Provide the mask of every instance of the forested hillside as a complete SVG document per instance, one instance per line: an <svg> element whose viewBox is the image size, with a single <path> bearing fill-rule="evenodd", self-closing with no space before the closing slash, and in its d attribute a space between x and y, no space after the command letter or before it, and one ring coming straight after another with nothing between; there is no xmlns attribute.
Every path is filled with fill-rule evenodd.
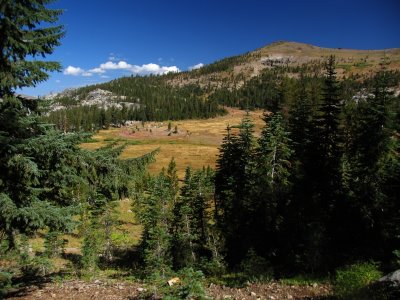
<svg viewBox="0 0 400 300"><path fill-rule="evenodd" d="M261 108L276 111L280 109L286 110L295 100L295 86L299 84L300 77L305 77L307 88L313 91L313 108L317 105L324 65L329 54L337 54L335 67L340 79L346 87L343 91L347 100L355 96L363 90L371 87L371 78L384 65L389 74L388 85L398 93L400 89L400 74L399 70L400 60L400 52L396 49L385 51L367 51L326 49L300 43L278 42L252 52L224 59L192 71L155 76L134 76L120 78L109 82L66 91L43 103L45 116L44 120L56 124L58 128L64 131L94 131L111 126L120 126L131 120L146 121L155 121L200 118L208 118L224 114L223 106L239 107L243 109ZM82 103L96 90L111 92L109 96L103 96L101 104Z"/></svg>

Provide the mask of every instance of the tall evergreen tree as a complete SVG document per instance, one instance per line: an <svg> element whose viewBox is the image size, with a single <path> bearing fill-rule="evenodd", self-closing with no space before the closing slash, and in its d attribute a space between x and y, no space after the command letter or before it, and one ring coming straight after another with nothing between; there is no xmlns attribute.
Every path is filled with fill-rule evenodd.
<svg viewBox="0 0 400 300"><path fill-rule="evenodd" d="M171 245L173 233L172 227L173 219L173 195L169 181L163 170L157 177L153 178L149 184L148 195L143 195L141 199L139 198L136 204L136 207L141 224L143 224L143 232L141 244L141 252L148 275L152 275L157 274L165 277L172 268L172 260Z"/></svg>
<svg viewBox="0 0 400 300"><path fill-rule="evenodd" d="M264 236L263 242L257 246L260 254L262 250L265 256L279 255L278 250L283 243L282 236L284 225L287 215L287 207L290 202L290 178L292 165L291 161L292 151L290 147L290 143L289 134L285 127L282 116L278 113L272 115L264 114L264 118L265 124L258 142L256 170L257 178L256 188L257 193L253 196L254 216L253 222L258 226L253 227L254 239L257 240L257 236Z"/></svg>
<svg viewBox="0 0 400 300"><path fill-rule="evenodd" d="M390 186L398 179L398 156L396 159L396 138L390 139L393 132L390 126L388 109L391 99L391 95L388 90L387 72L380 72L375 76L373 92L367 99L356 99L346 105L345 131L346 135L345 152L343 163L343 179L348 205L346 209L346 219L350 229L343 232L343 247L352 249L353 254L349 259L354 259L354 256L367 258L372 256L376 259L388 259L385 256L398 241L392 231L396 218L393 214L399 212L399 207Z"/></svg>
<svg viewBox="0 0 400 300"><path fill-rule="evenodd" d="M173 250L175 261L175 267L185 267L199 265L202 259L208 259L211 255L212 250L209 246L210 216L209 209L214 194L213 181L213 174L206 169L194 171L188 166L185 173L184 184L182 187L180 196L174 207L174 237Z"/></svg>
<svg viewBox="0 0 400 300"><path fill-rule="evenodd" d="M305 154L310 142L310 134L312 130L312 107L307 92L306 79L304 74L301 75L297 90L297 96L295 100L290 109L289 118L289 127L290 135L292 142L294 153L293 153L298 162L299 161L304 158Z"/></svg>
<svg viewBox="0 0 400 300"><path fill-rule="evenodd" d="M62 26L48 26L42 25L56 23L62 11L47 8L46 5L50 4L53 0L34 0L30 1L18 0L3 0L0 6L0 98L11 94L17 88L33 86L42 81L48 79L48 72L61 70L61 66L58 62L44 61L37 60L38 57L44 57L53 52L55 47L60 45L60 40L64 34ZM32 60L27 60L28 57L32 57Z"/></svg>
<svg viewBox="0 0 400 300"><path fill-rule="evenodd" d="M341 102L338 82L336 78L335 65L335 56L330 56L326 64L326 71L323 89L322 102L319 108L319 115L316 121L318 138L315 141L319 144L318 151L320 152L318 164L318 168L320 168L320 182L319 191L326 202L327 206L331 205L329 198L336 195L340 182L339 174L339 169L341 153L340 144L341 146L339 123L340 125Z"/></svg>
<svg viewBox="0 0 400 300"><path fill-rule="evenodd" d="M292 237L296 240L298 260L300 267L315 271L331 267L332 260L331 255L335 245L334 238L340 231L337 226L340 222L340 209L343 199L341 195L341 181L340 162L342 153L340 120L341 111L340 87L336 78L335 65L335 58L331 55L325 64L325 74L322 86L322 96L309 130L309 134L304 136L306 144L302 150L300 177L295 179L295 195L291 206L292 218L297 226L297 233Z"/></svg>
<svg viewBox="0 0 400 300"><path fill-rule="evenodd" d="M69 227L72 212L70 208L77 204L77 198L72 196L69 184L78 182L79 158L74 158L74 153L80 138L63 136L40 123L35 113L37 106L36 101L26 101L14 97L13 93L16 88L32 86L48 78L47 72L59 70L61 64L54 62L37 60L37 57L51 54L63 35L62 26L45 26L57 22L61 11L49 9L44 6L53 1L39 1L5 0L0 3L0 96L2 100L0 104L0 167L2 171L0 177L1 221L0 230L7 233L11 248L13 244L13 236L16 231L25 232L47 227L62 230Z"/></svg>
<svg viewBox="0 0 400 300"><path fill-rule="evenodd" d="M228 133L221 146L220 156L217 162L217 167L215 179L217 219L225 236L227 255L228 262L232 265L239 263L244 257L249 247L252 247L247 242L247 235L251 221L249 214L249 209L252 211L250 192L253 181L252 163L254 156L255 143L254 134L254 125L247 113L238 127L239 131L237 135L232 135L228 126Z"/></svg>

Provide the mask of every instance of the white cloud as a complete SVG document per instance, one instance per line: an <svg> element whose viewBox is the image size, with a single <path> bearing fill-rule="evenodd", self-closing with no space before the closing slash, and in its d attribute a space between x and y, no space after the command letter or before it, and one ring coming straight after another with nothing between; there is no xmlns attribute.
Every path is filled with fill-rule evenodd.
<svg viewBox="0 0 400 300"><path fill-rule="evenodd" d="M113 61L109 61L100 65L100 69L107 70L127 69L129 69L133 66L124 61L120 61L117 63L111 62Z"/></svg>
<svg viewBox="0 0 400 300"><path fill-rule="evenodd" d="M124 61L119 61L118 63L110 61L101 64L99 68L95 68L105 71L106 70L128 70L135 74L144 75L155 74L159 75L160 74L165 74L171 72L180 72L179 68L175 66L161 66L154 63L144 64L140 66L138 65L132 65Z"/></svg>
<svg viewBox="0 0 400 300"><path fill-rule="evenodd" d="M88 72L94 73L97 74L102 74L106 72L104 69L97 67L99 68L94 68L89 70Z"/></svg>
<svg viewBox="0 0 400 300"><path fill-rule="evenodd" d="M161 66L157 64L151 63L149 64L145 64L141 66L134 65L131 69L130 69L133 73L142 75L157 74L155 75L166 74L172 72L180 72L180 69L176 66Z"/></svg>
<svg viewBox="0 0 400 300"><path fill-rule="evenodd" d="M58 80L55 80L56 83L60 83L61 81L57 79Z"/></svg>
<svg viewBox="0 0 400 300"><path fill-rule="evenodd" d="M195 70L203 67L205 65L203 63L199 63L193 66L191 66L188 68L191 72L191 70Z"/></svg>
<svg viewBox="0 0 400 300"><path fill-rule="evenodd" d="M111 61L106 62L101 64L97 67L91 69L87 71L79 67L68 66L64 71L64 74L67 75L90 77L94 74L98 74L102 78L107 78L109 77L103 74L110 70L124 70L129 71L135 74L142 75L148 75L152 74L159 75L168 73L173 72L180 72L180 69L176 66L163 66L154 63L144 64L140 66L138 65L132 65L124 61L115 62Z"/></svg>
<svg viewBox="0 0 400 300"><path fill-rule="evenodd" d="M75 76L81 75L84 71L84 70L78 67L68 66L64 71L63 73L66 75L70 75Z"/></svg>
<svg viewBox="0 0 400 300"><path fill-rule="evenodd" d="M110 77L106 75L102 75L99 77L104 78L105 78L105 79Z"/></svg>

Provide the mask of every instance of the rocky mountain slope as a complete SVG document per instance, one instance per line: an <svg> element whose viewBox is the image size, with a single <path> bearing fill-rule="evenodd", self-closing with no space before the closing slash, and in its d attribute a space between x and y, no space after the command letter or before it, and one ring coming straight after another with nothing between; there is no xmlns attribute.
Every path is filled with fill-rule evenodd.
<svg viewBox="0 0 400 300"><path fill-rule="evenodd" d="M298 67L307 65L310 72L320 72L321 66L328 56L333 55L336 57L337 66L337 71L339 78L354 76L367 77L377 72L381 68L381 64L384 63L387 70L400 70L400 48L377 50L362 50L335 48L324 48L308 44L295 42L278 41L255 50L244 54L225 58L195 70L178 73L172 73L161 76L163 82L173 87L179 87L193 85L198 85L201 87L210 87L218 88L223 86L227 86L231 88L238 88L251 78L261 74L264 69L273 69L279 67L287 67L289 75ZM58 94L48 95L45 99L51 99L67 97L78 99L81 89L68 89ZM101 97L102 101L109 99L116 100L105 93ZM93 90L98 88L93 85Z"/></svg>
<svg viewBox="0 0 400 300"><path fill-rule="evenodd" d="M361 76L368 76L378 71L382 67L380 66L384 61L388 70L400 70L400 48L379 50L360 50L336 48L325 48L303 43L279 41L245 54L227 58L193 71L178 74L168 81L172 85L184 86L190 84L199 84L203 86L212 85L216 87L222 86L223 82L230 81L232 87L240 86L249 79L258 75L265 69L272 69L281 66L292 68L303 66L309 66L311 71L319 72L318 68L314 67L325 61L328 56L333 55L336 57L338 77Z"/></svg>

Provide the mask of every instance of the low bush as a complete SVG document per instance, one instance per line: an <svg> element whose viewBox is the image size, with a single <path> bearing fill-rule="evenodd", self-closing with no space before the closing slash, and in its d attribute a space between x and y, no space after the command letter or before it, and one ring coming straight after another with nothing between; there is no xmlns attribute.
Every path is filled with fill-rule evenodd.
<svg viewBox="0 0 400 300"><path fill-rule="evenodd" d="M262 281L271 280L273 277L273 269L265 258L258 256L256 252L252 249L250 249L247 254L243 261L241 262L240 267L241 270L248 280L253 281Z"/></svg>
<svg viewBox="0 0 400 300"><path fill-rule="evenodd" d="M373 282L380 278L383 274L379 271L377 263L372 262L361 262L336 270L336 277L334 283L334 292L336 296L340 299L368 299L368 286Z"/></svg>
<svg viewBox="0 0 400 300"><path fill-rule="evenodd" d="M0 271L0 299L2 299L2 297L7 291L11 286L12 282L12 274L7 272Z"/></svg>

